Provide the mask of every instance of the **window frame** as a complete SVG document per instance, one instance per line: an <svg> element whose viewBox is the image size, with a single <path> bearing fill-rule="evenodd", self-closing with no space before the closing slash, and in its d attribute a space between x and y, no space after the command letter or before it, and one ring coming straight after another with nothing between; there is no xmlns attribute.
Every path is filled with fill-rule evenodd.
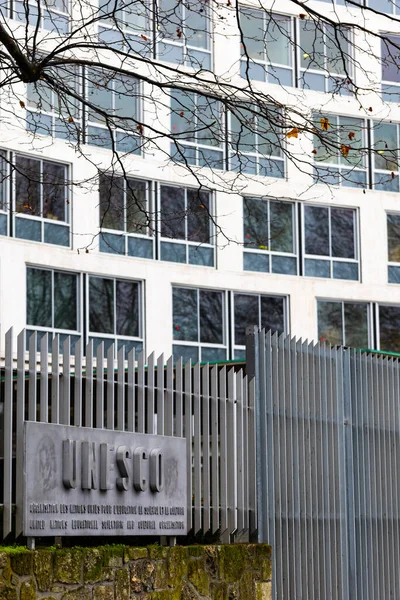
<svg viewBox="0 0 400 600"><path fill-rule="evenodd" d="M371 162L371 169L372 187L375 191L384 192L391 192L398 193L400 190L400 133L400 123L393 121L389 121L383 120L379 121L371 120L371 135L372 141L370 150ZM396 149L395 147L396 156L397 170L389 169L380 169L376 167L376 154L384 154L385 150L375 148L376 143L376 130L378 125L387 126L396 126ZM390 183L396 183L397 185L396 189L388 189L389 185L385 190L385 184ZM385 175L387 177L387 181L384 180L380 182L376 178L380 176L382 179ZM391 178L392 171L395 175L395 177Z"/></svg>
<svg viewBox="0 0 400 600"><path fill-rule="evenodd" d="M39 28L51 33L55 33L60 36L69 34L71 30L70 27L70 23L72 19L72 4L71 0L66 0L68 4L68 11L64 12L59 9L49 8L44 0L40 0L40 10L41 14L35 16L32 12L32 16L35 20L40 18ZM48 20L53 24L53 14L57 16L64 17L67 24L66 31L60 31L59 29L51 28L46 28L44 24L46 22L44 16L45 12L49 14ZM17 11L16 7L17 3L17 0L12 0L9 4L9 10L10 18L19 23L23 23L25 21L16 17ZM32 0L27 3L37 9L38 3ZM36 22L29 22L30 27L36 27Z"/></svg>
<svg viewBox="0 0 400 600"><path fill-rule="evenodd" d="M382 350L381 343L381 333L380 312L380 307L397 308L400 316L400 304L395 302L394 303L377 301L375 304L376 326L376 348L385 352L400 352L395 350Z"/></svg>
<svg viewBox="0 0 400 600"><path fill-rule="evenodd" d="M198 362L215 362L213 361L202 361L202 353L206 350L213 350L213 349L225 351L225 360L228 360L229 354L228 310L228 292L224 289L204 287L199 287L182 284L171 283L172 310L172 329L174 330L174 317L173 290L178 289L192 290L196 291L197 312L196 310L198 341L174 340L174 332L172 330L172 354L174 357L174 363L181 355L175 355L174 351L174 347L183 346L197 349L198 353ZM200 341L201 334L200 325L200 292L222 293L222 312L223 344L208 343Z"/></svg>
<svg viewBox="0 0 400 600"><path fill-rule="evenodd" d="M304 277L309 277L317 279L333 279L339 281L352 281L361 282L360 238L359 213L358 207L350 206L334 205L311 203L301 203L302 236L301 234L302 242L301 250L302 256L302 273ZM306 207L319 208L324 208L329 210L329 255L306 254L305 246L306 242L305 219L305 211ZM338 257L332 257L332 238L331 209L346 210L353 210L354 238L354 249L355 259ZM350 263L356 264L358 269L358 279L353 279L337 278L333 277L333 267L335 262ZM330 276L326 277L306 274L306 260L321 260L329 262L329 268Z"/></svg>
<svg viewBox="0 0 400 600"><path fill-rule="evenodd" d="M207 268L216 268L216 258L215 227L214 218L209 216L208 221L210 234L209 239L213 241L209 243L192 241L187 239L188 215L188 205L187 192L190 190L208 193L209 199L209 207L208 211L209 215L215 215L215 193L211 190L207 189L201 190L185 186L178 186L178 184L158 182L157 186L158 208L157 212L158 220L157 240L159 261L172 262L178 264L185 264L196 267ZM162 236L162 186L184 189L185 194L184 198L185 202L185 214L184 218L185 228L185 239L170 237L166 237ZM184 246L186 250L186 259L184 262L169 260L162 257L163 244L171 244ZM200 248L207 248L212 251L212 264L207 265L193 262L190 261L190 248Z"/></svg>
<svg viewBox="0 0 400 600"><path fill-rule="evenodd" d="M392 210L385 210L386 220L386 227L387 243L388 259L387 257L388 265L388 284L394 285L398 285L400 282L400 253L399 256L399 260L397 261L390 260L389 253L389 227L388 218L391 216L399 218L399 250L400 248L400 213Z"/></svg>
<svg viewBox="0 0 400 600"><path fill-rule="evenodd" d="M384 79L383 74L384 64L384 60L388 60L383 58L383 50L387 43L385 43L384 39L381 39L380 55L381 67L381 90L382 100L388 102L394 102L398 103L400 99L400 71L399 69L398 81L392 81ZM393 33L389 32L381 32L382 36L386 36L385 39L389 40L392 38L397 38L397 42L400 47L400 34ZM384 14L393 15L400 15L400 9L399 7L398 12L386 13ZM390 51L390 42L388 45ZM400 50L398 50L399 54L400 56ZM393 46L393 52L395 49Z"/></svg>
<svg viewBox="0 0 400 600"><path fill-rule="evenodd" d="M272 271L273 261L273 256L292 258L296 259L296 273L288 275L299 276L299 265L300 261L299 252L298 217L297 203L292 200L283 199L283 200L271 197L243 196L242 197L243 230L244 237L245 221L245 199L254 200L264 202L267 206L267 214L268 240L272 239L271 232L270 203L273 202L289 204L292 206L292 227L293 245L294 253L289 253L271 250L270 249L246 247L246 242L243 236L243 272L263 272L276 275L285 273ZM258 271L251 269L245 269L245 255L260 254L264 256L268 256L269 269L265 271Z"/></svg>
<svg viewBox="0 0 400 600"><path fill-rule="evenodd" d="M145 350L145 304L144 299L145 289L144 291L145 283L143 280L121 277L89 272L86 277L85 289L86 305L85 318L86 316L86 335L87 343L93 340L93 346L96 351L96 340L99 340L98 345L103 341L110 340L110 344L114 343L115 354L119 354L119 342L132 342L136 350L136 354ZM113 282L113 301L114 317L113 321L114 333L112 334L91 331L90 326L90 278L104 279ZM139 336L122 336L116 333L116 322L117 318L116 301L116 286L119 281L138 284L138 324ZM130 350L125 353L129 354Z"/></svg>
<svg viewBox="0 0 400 600"><path fill-rule="evenodd" d="M367 301L354 299L350 300L346 300L334 298L318 297L316 299L316 318L317 334L316 338L319 343L326 343L330 344L329 340L321 339L319 333L318 309L319 303L334 303L341 304L342 322L342 339L343 341L342 346L346 346L345 315L344 311L346 304L349 305L361 304L367 306L368 345L367 348L373 347L374 342L373 337L374 339L373 315L374 313L372 301ZM347 347L353 347L352 345Z"/></svg>
<svg viewBox="0 0 400 600"><path fill-rule="evenodd" d="M124 52L131 51L144 54L147 56L151 54L153 43L154 34L152 20L150 12L153 4L152 0L143 0L146 16L146 27L139 31L128 26L125 20L118 23L117 27L115 23L107 23L106 19L101 17L101 0L99 0L97 7L101 18L97 21L97 37L100 43L117 48L120 43ZM108 41L100 37L105 31L110 32L117 32L121 38L120 40ZM121 10L125 13L124 6ZM114 0L116 4L119 0ZM144 37L148 38L146 41Z"/></svg>
<svg viewBox="0 0 400 600"><path fill-rule="evenodd" d="M10 159L12 163L11 192L12 201L11 203L13 238L18 239L51 245L70 249L72 246L71 226L72 218L72 192L68 183L72 178L70 176L72 168L71 164L51 159L44 158L26 154L14 152L10 154ZM17 175L16 162L17 157L26 158L30 160L34 160L40 162L40 212L43 213L43 181L42 177L43 171L43 163L52 163L64 167L65 177L65 184L64 189L65 193L64 208L66 218L64 222L39 215L27 215L16 211L16 179ZM21 236L17 236L17 224L24 221L40 223L40 240L36 240ZM50 226L62 228L68 232L69 244L56 244L45 241L47 225L50 230Z"/></svg>

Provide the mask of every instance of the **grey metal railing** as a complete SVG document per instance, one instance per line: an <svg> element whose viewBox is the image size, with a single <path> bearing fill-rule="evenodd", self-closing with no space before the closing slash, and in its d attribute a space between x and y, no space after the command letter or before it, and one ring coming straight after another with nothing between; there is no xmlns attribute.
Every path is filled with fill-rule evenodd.
<svg viewBox="0 0 400 600"><path fill-rule="evenodd" d="M256 527L255 452L254 419L254 386L249 383L242 369L188 363L184 365L181 358L174 366L172 356L165 362L163 354L156 359L153 352L147 359L143 353L136 355L132 349L126 357L124 348L119 349L116 358L113 344L105 354L102 342L94 353L92 340L83 348L81 339L76 343L73 356L70 351L70 338L65 339L60 353L58 335L49 341L47 334L40 340L40 352L37 352L37 337L34 333L28 341L28 349L26 353L26 332L22 330L17 339L17 348L13 348L13 333L11 328L5 335L5 356L0 389L0 411L3 415L0 437L0 460L3 464L3 474L0 478L3 495L3 539L13 531L14 486L17 500L15 535L21 532L20 511L18 505L23 481L21 453L16 451L16 440L20 439L24 419L36 421L181 437L186 439L188 474L188 529L195 533L218 532L221 540L240 539L247 540Z"/></svg>

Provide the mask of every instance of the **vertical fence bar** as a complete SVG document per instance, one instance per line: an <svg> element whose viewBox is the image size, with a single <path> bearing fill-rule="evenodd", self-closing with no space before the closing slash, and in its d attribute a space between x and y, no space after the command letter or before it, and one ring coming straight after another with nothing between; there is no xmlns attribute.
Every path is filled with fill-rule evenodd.
<svg viewBox="0 0 400 600"><path fill-rule="evenodd" d="M59 354L59 335L57 334L53 337L52 344L52 373L51 396L51 422L57 424L59 423L59 395L60 377Z"/></svg>
<svg viewBox="0 0 400 600"><path fill-rule="evenodd" d="M106 423L107 429L114 430L115 424L115 413L114 390L114 345L112 344L107 351L107 399L106 397L107 416Z"/></svg>
<svg viewBox="0 0 400 600"><path fill-rule="evenodd" d="M248 380L249 415L248 427L249 443L249 459L248 466L249 476L248 480L249 484L249 540L250 542L257 528L257 496L256 473L256 448L255 425L255 379L253 377Z"/></svg>
<svg viewBox="0 0 400 600"><path fill-rule="evenodd" d="M22 533L23 525L23 487L24 483L23 464L23 447L24 445L23 432L25 416L25 361L26 333L23 329L17 337L17 395L16 418L16 473L15 478L16 482L16 526L15 535L18 536ZM46 355L46 366L48 357ZM41 417L42 415L42 405L41 407ZM46 421L47 419L47 411L46 413ZM45 383L47 386L47 379Z"/></svg>
<svg viewBox="0 0 400 600"><path fill-rule="evenodd" d="M102 429L104 426L104 342L102 341L98 346L96 352L96 420L96 428Z"/></svg>
<svg viewBox="0 0 400 600"><path fill-rule="evenodd" d="M93 340L90 340L86 347L86 375L85 398L85 426L93 428Z"/></svg>
<svg viewBox="0 0 400 600"><path fill-rule="evenodd" d="M155 399L155 373L154 369L155 363L155 357L153 351L148 358L147 377L147 425L146 432L153 435L154 431Z"/></svg>
<svg viewBox="0 0 400 600"><path fill-rule="evenodd" d="M36 363L37 341L37 333L35 330L31 335L29 339L29 376L28 399L28 420L33 421L37 421L37 378Z"/></svg>
<svg viewBox="0 0 400 600"><path fill-rule="evenodd" d="M135 348L132 348L128 355L128 378L127 401L127 431L134 432L135 430Z"/></svg>
<svg viewBox="0 0 400 600"><path fill-rule="evenodd" d="M144 352L140 351L138 358L138 395L137 393L138 401L138 427L137 429L138 433L145 433L145 381L144 358Z"/></svg>
<svg viewBox="0 0 400 600"><path fill-rule="evenodd" d="M117 367L117 428L120 432L125 430L125 364L125 346L123 346L118 350ZM154 410L154 404L153 407Z"/></svg>
<svg viewBox="0 0 400 600"><path fill-rule="evenodd" d="M49 381L48 383L49 375L48 362L49 358L48 353L48 333L45 333L42 337L40 343L40 407L39 420L42 422L48 422L48 389ZM22 331L23 335L25 339L25 331Z"/></svg>
<svg viewBox="0 0 400 600"><path fill-rule="evenodd" d="M192 419L192 371L191 360L189 359L184 368L184 387L185 409L185 432L186 443L187 475L187 522L188 532L192 529L193 525L192 510L193 507L192 502L193 487L192 482L192 440L193 436Z"/></svg>
<svg viewBox="0 0 400 600"><path fill-rule="evenodd" d="M228 371L227 406L227 447L228 469L228 534L233 535L237 529L237 497L236 493L237 487L236 460L236 448L234 430L235 432L235 417L234 413L235 393L235 373L233 368Z"/></svg>
<svg viewBox="0 0 400 600"><path fill-rule="evenodd" d="M202 422L202 486L203 508L203 532L207 532L211 526L210 493L211 493L210 480L210 457L209 434L210 423L209 404L209 365L207 364L201 368L202 374L201 414Z"/></svg>
<svg viewBox="0 0 400 600"><path fill-rule="evenodd" d="M218 441L219 422L218 421L218 367L214 365L211 369L211 453L211 494L212 516L212 532L214 533L220 528L219 517L219 488L220 470L218 458L219 454Z"/></svg>
<svg viewBox="0 0 400 600"><path fill-rule="evenodd" d="M248 468L249 466L249 418L248 393L248 380L247 376L243 376L243 428L242 426L243 432L243 514L244 524L243 531L245 536L243 541L249 541L249 533L250 529L249 524L249 472Z"/></svg>
<svg viewBox="0 0 400 600"><path fill-rule="evenodd" d="M67 336L63 344L63 380L62 378L63 386L63 401L60 412L61 422L62 423L70 426L70 408L71 404L70 381L71 364L70 363L70 336Z"/></svg>
<svg viewBox="0 0 400 600"><path fill-rule="evenodd" d="M198 362L193 368L193 377L194 381L193 392L194 416L194 533L197 533L202 528L201 511L201 434L200 401L200 381L201 383L200 363Z"/></svg>
<svg viewBox="0 0 400 600"><path fill-rule="evenodd" d="M13 418L12 410L13 402L13 327L6 332L5 343L5 371L4 394L3 403L4 401L4 417L3 421L4 425L3 445L4 469L3 502L3 537L5 538L11 532L12 526L12 444Z"/></svg>
<svg viewBox="0 0 400 600"><path fill-rule="evenodd" d="M164 379L164 354L161 354L157 360L157 435L164 435L164 421L165 417L164 412L164 389L165 384Z"/></svg>
<svg viewBox="0 0 400 600"><path fill-rule="evenodd" d="M175 384L176 392L175 390L176 404L176 431L175 435L178 437L183 437L183 374L182 370L183 360L181 356L176 363L175 368Z"/></svg>
<svg viewBox="0 0 400 600"><path fill-rule="evenodd" d="M174 431L173 424L173 357L171 356L167 362L166 384L165 399L165 414L164 435L172 436Z"/></svg>
<svg viewBox="0 0 400 600"><path fill-rule="evenodd" d="M228 468L227 445L227 373L225 365L220 371L219 376L219 403L220 425L219 429L220 443L220 458L219 462L220 474L220 496L221 512L220 516L221 540L230 542L227 538L228 526Z"/></svg>
<svg viewBox="0 0 400 600"><path fill-rule="evenodd" d="M235 406L236 420L236 427L235 431L236 435L236 469L237 491L237 529L240 534L245 529L244 518L244 496L243 475L244 463L243 448L244 444L243 433L243 373L240 369L235 375L236 383L236 402Z"/></svg>
<svg viewBox="0 0 400 600"><path fill-rule="evenodd" d="M74 422L75 426L82 426L82 338L79 338L75 345L75 361L74 384Z"/></svg>

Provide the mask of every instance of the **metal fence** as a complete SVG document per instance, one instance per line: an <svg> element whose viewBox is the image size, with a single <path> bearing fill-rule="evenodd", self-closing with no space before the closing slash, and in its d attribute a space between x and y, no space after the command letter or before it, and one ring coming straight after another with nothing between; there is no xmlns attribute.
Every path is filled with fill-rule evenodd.
<svg viewBox="0 0 400 600"><path fill-rule="evenodd" d="M185 437L188 469L188 529L195 533L218 532L222 542L234 539L247 540L256 527L255 449L254 422L254 385L250 384L242 369L188 363L183 365L181 358L174 366L172 356L165 362L163 354L156 359L153 352L147 359L142 352L136 356L133 349L126 357L124 348L118 349L117 360L114 345L110 346L105 354L102 342L94 354L92 341L83 348L81 340L77 342L71 356L69 337L64 342L60 353L58 335L51 340L45 335L40 341L40 352L37 352L37 337L34 333L27 342L30 350L26 351L26 332L22 330L17 339L17 348L13 347L13 332L11 328L5 335L5 359L1 371L0 402L0 463L3 467L0 473L0 501L3 505L3 537L21 532L20 514L17 506L15 524L13 506L21 494L22 476L21 453L16 451L16 439L20 439L21 429L25 420L181 437Z"/></svg>
<svg viewBox="0 0 400 600"><path fill-rule="evenodd" d="M256 405L259 540L272 544L274 555L274 598L281 600L370 600L400 599L400 366L399 359L371 354L273 335L253 329L248 341L248 373L256 374Z"/></svg>

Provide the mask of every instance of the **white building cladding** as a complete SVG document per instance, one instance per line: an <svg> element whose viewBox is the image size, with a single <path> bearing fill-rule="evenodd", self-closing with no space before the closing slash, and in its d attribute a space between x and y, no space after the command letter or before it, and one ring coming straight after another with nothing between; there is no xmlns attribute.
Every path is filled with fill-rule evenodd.
<svg viewBox="0 0 400 600"><path fill-rule="evenodd" d="M110 135L100 116L76 102L53 110L57 100L39 101L33 85L16 84L12 96L5 91L0 101L3 182L0 209L0 321L4 327L68 334L127 345L204 360L239 358L244 355L244 326L254 324L310 339L322 338L335 343L400 351L400 203L399 174L400 72L392 65L382 66L380 58L388 50L378 37L355 29L340 42L353 59L349 67L364 65L351 74L333 65L328 24L316 35L312 21L299 15L299 9L290 0L280 0L273 31L258 1L240 3L242 31L250 60L243 56L235 11L226 3L207 19L207 8L190 13L190 6L177 5L181 13L162 36L151 36L151 25L142 2L133 22L123 16L124 37L104 18L95 33L103 44L127 43L143 55L155 51L162 60L189 70L202 65L240 88L248 76L255 88L290 106L300 107L324 137L337 135L337 156L306 133L290 136L276 132L261 114L253 118L254 129L243 144L238 136L247 107L227 116L218 102L190 91L175 91L163 99L163 92L124 76L122 85L131 87L130 114L134 123L144 115L146 126L156 123L182 142L178 145L167 136L142 145L140 126L133 125L129 137L116 126ZM316 0L309 5L349 24L361 22L369 30L400 35L400 27L392 20L337 2ZM109 111L119 112L118 77L111 79L106 95L98 89L95 69L83 93ZM42 10L40 24L47 35L57 21L60 30L68 32L69 3L57 2ZM188 124L200 114L213 116L206 134L186 135ZM81 123L83 153L71 143L68 120L62 118L63 112ZM111 145L124 154L125 178L118 163L110 174L97 175L99 166L106 172L113 156ZM14 1L7 18L10 28L17 28L21 5ZM372 149L348 158L348 138L354 146ZM59 185L63 180L91 182L87 186ZM261 140L256 131L270 131L269 143ZM311 58L317 35L320 59ZM133 192L137 201L132 214L128 200ZM141 62L133 73L146 73L147 66ZM361 90L356 98L349 75ZM265 1L265 7L276 9L276 3ZM32 29L38 17L31 11ZM154 95L158 95L158 109L154 111ZM192 167L191 171L181 164L185 159ZM391 12L389 4L377 10ZM227 135L238 144L227 144ZM198 194L199 179L205 185Z"/></svg>

